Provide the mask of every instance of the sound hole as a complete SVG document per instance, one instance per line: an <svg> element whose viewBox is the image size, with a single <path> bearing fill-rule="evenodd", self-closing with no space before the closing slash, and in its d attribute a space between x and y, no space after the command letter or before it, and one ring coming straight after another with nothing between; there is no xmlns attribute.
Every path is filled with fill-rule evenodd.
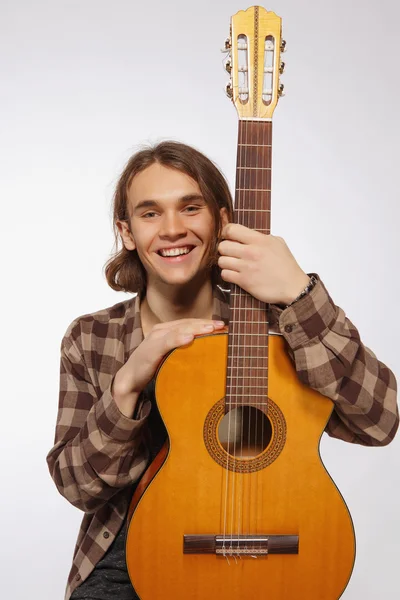
<svg viewBox="0 0 400 600"><path fill-rule="evenodd" d="M252 458L258 455L264 451L270 443L272 435L272 428L271 423L267 416L260 410L252 406L244 406L230 410L222 419L218 428L218 434L219 440L222 446L227 453L236 458Z"/></svg>

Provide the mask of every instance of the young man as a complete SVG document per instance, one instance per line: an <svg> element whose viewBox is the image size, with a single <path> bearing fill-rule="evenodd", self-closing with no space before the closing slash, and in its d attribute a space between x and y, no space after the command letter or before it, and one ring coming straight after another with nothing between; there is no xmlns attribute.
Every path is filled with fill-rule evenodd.
<svg viewBox="0 0 400 600"><path fill-rule="evenodd" d="M326 428L328 434L346 441L367 445L386 445L393 439L399 423L394 375L361 341L357 330L342 310L334 304L318 275L303 272L282 238L262 234L232 222L232 200L225 180L213 163L193 148L174 142L164 142L155 147L139 152L130 159L118 183L114 199L114 223L116 239L121 236L123 246L106 265L107 280L112 289L137 292L137 296L100 311L78 317L68 327L61 344L60 398L54 446L47 457L50 472L60 493L85 513L76 546L65 599L131 600L137 597L129 581L125 561L126 514L136 484L166 436L154 403L154 375L163 357L172 349L189 343L198 335L218 330L228 323L229 310L227 294L220 288L234 283L269 306L269 321L287 340L289 353L301 380L334 401L335 408Z"/></svg>

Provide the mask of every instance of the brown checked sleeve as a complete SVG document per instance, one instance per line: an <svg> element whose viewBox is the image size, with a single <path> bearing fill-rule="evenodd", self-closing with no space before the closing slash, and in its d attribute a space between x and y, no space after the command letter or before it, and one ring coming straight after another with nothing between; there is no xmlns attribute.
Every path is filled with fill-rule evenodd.
<svg viewBox="0 0 400 600"><path fill-rule="evenodd" d="M134 420L127 418L119 410L111 394L112 383L116 373L143 339L140 318L138 299L134 297L108 308L79 317L70 324L61 340L59 399L54 445L46 456L50 473L60 493L75 506L84 512L66 588L65 599L69 598L73 590L85 580L112 543L121 527L129 505L133 484L140 478L148 463L149 451L144 442L144 431L147 426L151 403L144 390L140 396Z"/></svg>
<svg viewBox="0 0 400 600"><path fill-rule="evenodd" d="M147 451L142 442L142 429L150 408L147 404L143 407L139 419L129 419L120 412L110 393L113 377L104 392L99 396L86 364L82 351L79 347L79 322L72 327L71 335L64 337L61 348L59 410L56 429L55 444L48 456L48 463L51 474L60 493L74 505L87 513L96 511L120 489L136 481L143 471L147 462Z"/></svg>
<svg viewBox="0 0 400 600"><path fill-rule="evenodd" d="M397 386L394 374L386 365L379 361L373 352L362 343L358 330L346 316L343 310L335 305L318 275L314 274L319 280L310 293L291 306L283 310L275 306L271 307L279 321L279 327L288 344L288 350L295 365L298 377L302 382L333 400L335 408L325 430L329 435L346 441L371 446L384 446L392 441L399 425L399 416L397 402Z"/></svg>

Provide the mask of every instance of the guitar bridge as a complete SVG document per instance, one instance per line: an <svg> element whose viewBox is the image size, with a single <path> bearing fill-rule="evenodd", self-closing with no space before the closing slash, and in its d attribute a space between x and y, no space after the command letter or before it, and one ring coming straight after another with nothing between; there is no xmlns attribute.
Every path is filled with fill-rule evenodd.
<svg viewBox="0 0 400 600"><path fill-rule="evenodd" d="M231 536L227 535L183 535L183 550L184 554L211 554L227 556L265 556L269 554L298 554L299 535L269 535L235 535Z"/></svg>

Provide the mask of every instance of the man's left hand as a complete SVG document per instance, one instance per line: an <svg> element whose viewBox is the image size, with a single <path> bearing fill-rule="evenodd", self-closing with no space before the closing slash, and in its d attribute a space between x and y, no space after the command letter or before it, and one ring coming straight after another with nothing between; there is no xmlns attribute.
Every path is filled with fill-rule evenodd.
<svg viewBox="0 0 400 600"><path fill-rule="evenodd" d="M300 267L282 237L267 235L239 224L229 223L223 227L222 232L223 241L219 242L218 249L220 256L218 260L222 278L227 282L234 283L256 298L265 303L288 304L292 302L308 284L310 278Z"/></svg>

